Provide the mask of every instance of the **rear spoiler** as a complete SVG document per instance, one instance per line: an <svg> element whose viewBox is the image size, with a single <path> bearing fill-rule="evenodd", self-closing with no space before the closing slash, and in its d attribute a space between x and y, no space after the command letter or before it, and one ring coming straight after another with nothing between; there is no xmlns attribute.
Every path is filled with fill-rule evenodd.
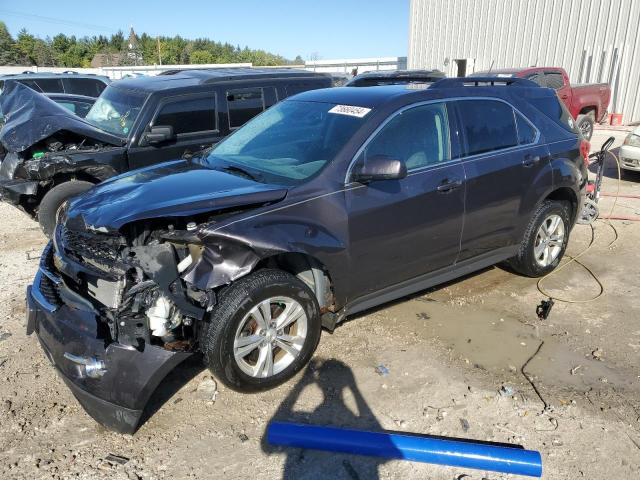
<svg viewBox="0 0 640 480"><path fill-rule="evenodd" d="M446 78L433 83L429 88L452 88L468 86L502 86L535 87L540 88L540 86L534 82L523 78L513 77L458 77L456 78Z"/></svg>

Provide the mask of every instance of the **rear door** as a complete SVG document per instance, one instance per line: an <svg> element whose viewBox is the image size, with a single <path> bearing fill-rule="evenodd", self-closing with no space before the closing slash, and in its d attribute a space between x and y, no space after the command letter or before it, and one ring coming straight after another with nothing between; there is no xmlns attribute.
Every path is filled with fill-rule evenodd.
<svg viewBox="0 0 640 480"><path fill-rule="evenodd" d="M376 181L345 190L345 199L349 217L351 268L355 273L350 297L355 298L453 264L458 253L464 210L464 172L457 154L457 145L451 146L449 115L446 103L442 102L412 107L394 115L366 145L357 158L355 164L375 155L385 155L405 162L409 173L405 179Z"/></svg>
<svg viewBox="0 0 640 480"><path fill-rule="evenodd" d="M496 251L519 243L520 218L529 214L533 207L532 202L539 198L546 185L551 186L552 179L549 173L548 148L540 142L540 134L533 124L508 103L494 99L466 99L455 102L457 114L460 120L465 153L463 163L466 179L465 221L459 261Z"/></svg>
<svg viewBox="0 0 640 480"><path fill-rule="evenodd" d="M134 169L161 162L181 158L186 151L195 152L211 146L222 138L219 127L216 104L216 93L204 93L169 97L160 102L150 122L140 135L136 146L129 149L129 160L130 168ZM175 139L156 145L151 145L146 142L144 133L148 132L151 126L172 126L175 134Z"/></svg>

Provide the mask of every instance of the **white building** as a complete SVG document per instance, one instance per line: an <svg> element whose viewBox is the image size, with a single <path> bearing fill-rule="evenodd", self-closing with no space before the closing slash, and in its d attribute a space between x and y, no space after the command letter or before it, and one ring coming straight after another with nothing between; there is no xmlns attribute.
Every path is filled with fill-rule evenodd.
<svg viewBox="0 0 640 480"><path fill-rule="evenodd" d="M411 0L408 68L439 68L452 77L492 68L539 66L558 66L566 69L573 83L605 82L610 84L613 92L609 112L623 113L625 123L640 121L640 0Z"/></svg>

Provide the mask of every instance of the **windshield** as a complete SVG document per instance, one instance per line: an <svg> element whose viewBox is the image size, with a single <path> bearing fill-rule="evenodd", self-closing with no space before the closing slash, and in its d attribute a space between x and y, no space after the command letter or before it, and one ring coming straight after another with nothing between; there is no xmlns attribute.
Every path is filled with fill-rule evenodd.
<svg viewBox="0 0 640 480"><path fill-rule="evenodd" d="M121 137L127 137L133 124L139 113L146 98L146 95L131 92L126 90L119 89L113 86L108 86L103 92L84 118L96 127Z"/></svg>
<svg viewBox="0 0 640 480"><path fill-rule="evenodd" d="M332 160L362 124L369 109L360 107L351 107L326 103L293 101L289 100L278 104L256 117L215 147L205 160L209 166L267 183L298 184L313 176Z"/></svg>

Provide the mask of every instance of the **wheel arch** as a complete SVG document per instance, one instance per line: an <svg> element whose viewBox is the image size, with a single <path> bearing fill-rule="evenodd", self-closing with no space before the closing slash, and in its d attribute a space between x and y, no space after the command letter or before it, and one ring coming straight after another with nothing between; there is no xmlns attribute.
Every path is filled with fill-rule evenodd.
<svg viewBox="0 0 640 480"><path fill-rule="evenodd" d="M572 222L575 222L576 217L579 211L578 198L574 190L568 187L558 187L549 193L542 201L550 200L557 201L563 201L568 202L571 206L571 216Z"/></svg>
<svg viewBox="0 0 640 480"><path fill-rule="evenodd" d="M302 281L314 292L319 305L321 313L332 312L336 309L336 302L333 290L333 284L329 270L320 260L313 256L306 253L298 252L281 252L263 258L257 263L252 272L262 268L276 268L285 271L294 275Z"/></svg>
<svg viewBox="0 0 640 480"><path fill-rule="evenodd" d="M594 116L594 121L598 113L598 107L594 105L584 106L579 112L579 115L585 115L593 112Z"/></svg>

